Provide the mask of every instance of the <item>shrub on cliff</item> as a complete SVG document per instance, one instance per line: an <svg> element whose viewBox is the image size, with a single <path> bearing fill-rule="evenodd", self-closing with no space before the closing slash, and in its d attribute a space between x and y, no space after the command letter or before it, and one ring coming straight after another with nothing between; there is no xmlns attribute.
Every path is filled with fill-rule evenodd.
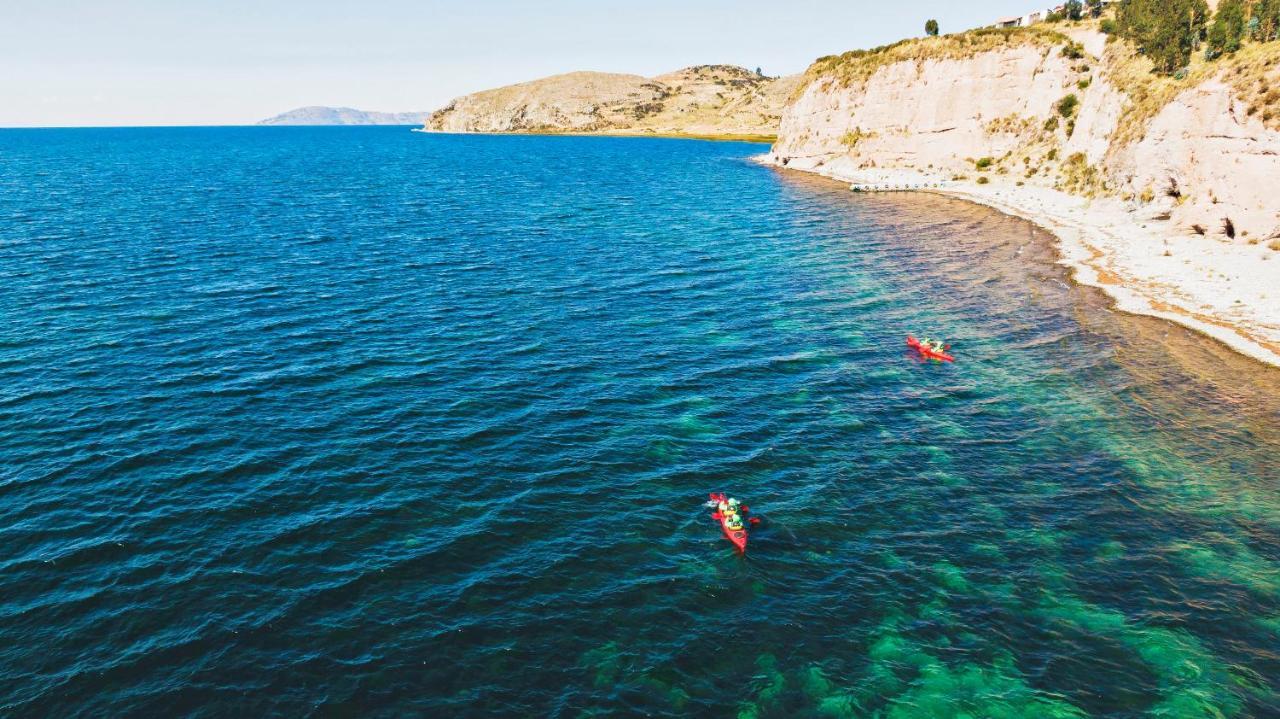
<svg viewBox="0 0 1280 719"><path fill-rule="evenodd" d="M841 138L841 143L851 150L855 149L860 142L865 139L869 139L875 137L876 133L872 132L864 132L859 126L853 130L846 132Z"/></svg>
<svg viewBox="0 0 1280 719"><path fill-rule="evenodd" d="M1069 94L1061 99L1057 105L1057 112L1064 118L1070 118L1074 115L1079 104L1079 98L1074 94Z"/></svg>
<svg viewBox="0 0 1280 719"><path fill-rule="evenodd" d="M1063 162L1057 185L1058 189L1066 191L1070 193L1093 197L1107 194L1109 188L1100 170L1096 167L1089 164L1084 153L1074 153Z"/></svg>
<svg viewBox="0 0 1280 719"><path fill-rule="evenodd" d="M929 19L925 25L925 31L928 36L935 37L938 35L940 30L938 22L934 19Z"/></svg>
<svg viewBox="0 0 1280 719"><path fill-rule="evenodd" d="M1157 72L1172 74L1188 65L1192 53L1204 38L1209 10L1205 0L1122 0L1117 9L1116 24L1118 34L1132 41L1143 54L1150 58Z"/></svg>

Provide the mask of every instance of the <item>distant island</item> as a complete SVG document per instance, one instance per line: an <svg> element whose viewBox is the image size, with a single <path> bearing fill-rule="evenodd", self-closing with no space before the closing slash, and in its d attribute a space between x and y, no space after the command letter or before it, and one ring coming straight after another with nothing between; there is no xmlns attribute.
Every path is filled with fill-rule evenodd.
<svg viewBox="0 0 1280 719"><path fill-rule="evenodd" d="M487 133L500 132L616 134L756 139L772 141L776 136L785 103L800 84L800 76L776 78L733 65L700 65L649 78L638 75L596 72L572 72L459 97L427 118L423 130L439 132Z"/></svg>
<svg viewBox="0 0 1280 719"><path fill-rule="evenodd" d="M406 112L396 113L365 111L347 107L308 106L295 109L258 122L257 125L289 125L293 126L348 125L421 125L431 116L430 112Z"/></svg>

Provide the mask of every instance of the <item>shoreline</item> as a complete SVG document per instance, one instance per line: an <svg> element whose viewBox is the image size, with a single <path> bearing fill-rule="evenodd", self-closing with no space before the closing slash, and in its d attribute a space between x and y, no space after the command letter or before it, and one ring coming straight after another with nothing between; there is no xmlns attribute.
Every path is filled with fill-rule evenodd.
<svg viewBox="0 0 1280 719"><path fill-rule="evenodd" d="M416 126L411 131L426 134L492 136L541 136L641 138L697 140L723 142L741 142L771 145L777 141L777 135L772 135L745 133L686 133L664 132L593 132L545 131L453 132L437 130L430 130Z"/></svg>
<svg viewBox="0 0 1280 719"><path fill-rule="evenodd" d="M1055 237L1059 263L1069 268L1074 282L1100 289L1114 300L1115 309L1133 314L1152 316L1171 321L1214 339L1245 356L1280 369L1280 273L1280 254L1261 244L1251 245L1180 233L1166 221L1138 216L1118 200L1082 198L1049 188L1007 183L996 177L984 185L908 170L859 170L813 158L795 158L784 167L770 155L760 155L755 161L773 168L816 174L847 183L896 186L941 184L937 187L905 188L901 191L929 192L980 204L1039 226Z"/></svg>

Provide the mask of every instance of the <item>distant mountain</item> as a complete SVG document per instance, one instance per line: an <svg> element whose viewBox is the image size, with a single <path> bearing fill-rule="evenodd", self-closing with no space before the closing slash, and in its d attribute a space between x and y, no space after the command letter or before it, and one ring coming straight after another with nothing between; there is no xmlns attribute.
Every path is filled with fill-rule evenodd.
<svg viewBox="0 0 1280 719"><path fill-rule="evenodd" d="M309 106L292 110L276 116L260 121L258 125L422 125L432 113L426 112L386 113L365 111L344 107Z"/></svg>
<svg viewBox="0 0 1280 719"><path fill-rule="evenodd" d="M573 72L463 96L429 116L424 130L446 132L549 132L718 136L771 136L777 133L784 104L799 84L800 77L772 78L740 67L724 65L702 65L650 78L634 75L594 72Z"/></svg>

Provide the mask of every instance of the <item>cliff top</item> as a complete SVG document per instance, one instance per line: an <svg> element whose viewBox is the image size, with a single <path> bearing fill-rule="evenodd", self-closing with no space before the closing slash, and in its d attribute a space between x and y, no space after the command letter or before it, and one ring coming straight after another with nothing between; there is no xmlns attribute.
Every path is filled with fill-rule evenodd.
<svg viewBox="0 0 1280 719"><path fill-rule="evenodd" d="M1040 24L1028 27L1008 28L984 28L935 37L911 38L888 45L870 49L849 51L842 54L818 58L805 72L805 84L819 78L836 80L842 87L865 81L881 67L898 62L952 59L963 59L980 53L1029 45L1052 46L1071 42L1069 37L1051 25Z"/></svg>

